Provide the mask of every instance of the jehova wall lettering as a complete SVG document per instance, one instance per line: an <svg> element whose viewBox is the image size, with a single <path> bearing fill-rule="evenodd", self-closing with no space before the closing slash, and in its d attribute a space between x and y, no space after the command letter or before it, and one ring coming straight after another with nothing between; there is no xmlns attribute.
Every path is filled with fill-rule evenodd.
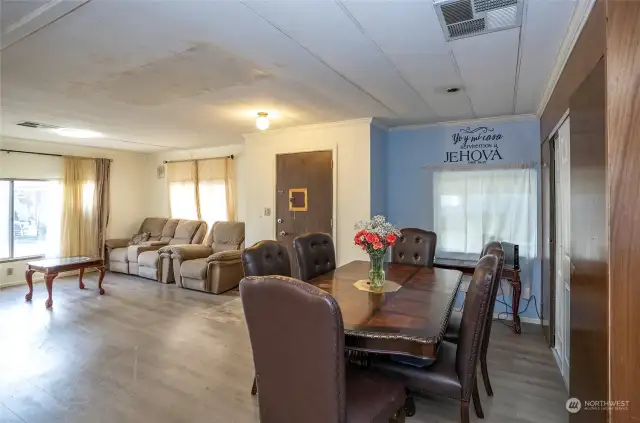
<svg viewBox="0 0 640 423"><path fill-rule="evenodd" d="M463 128L452 134L453 147L453 151L445 151L445 158L444 163L454 163L483 164L494 161L503 159L499 151L499 141L503 140L504 136L493 128L483 126L472 129L471 127Z"/></svg>

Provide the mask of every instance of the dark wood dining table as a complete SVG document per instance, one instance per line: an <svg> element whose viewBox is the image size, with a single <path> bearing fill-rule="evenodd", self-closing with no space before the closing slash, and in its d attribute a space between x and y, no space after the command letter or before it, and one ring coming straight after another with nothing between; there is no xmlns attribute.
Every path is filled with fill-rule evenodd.
<svg viewBox="0 0 640 423"><path fill-rule="evenodd" d="M456 270L388 263L385 265L386 279L402 286L395 292L376 293L360 290L353 285L358 281L368 278L369 261L354 261L313 279L308 282L332 295L338 303L343 317L345 334L345 346L351 349L366 352L397 354L423 358L436 359L437 348L444 335L463 274Z"/></svg>

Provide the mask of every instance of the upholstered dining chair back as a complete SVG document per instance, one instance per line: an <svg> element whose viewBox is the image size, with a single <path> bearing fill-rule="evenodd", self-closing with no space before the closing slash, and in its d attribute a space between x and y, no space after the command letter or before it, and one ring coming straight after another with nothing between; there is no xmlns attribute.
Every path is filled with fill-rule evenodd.
<svg viewBox="0 0 640 423"><path fill-rule="evenodd" d="M437 242L437 237L436 233L417 228L405 228L401 229L401 235L392 249L392 263L420 265L421 266L433 267L434 263L436 246Z"/></svg>
<svg viewBox="0 0 640 423"><path fill-rule="evenodd" d="M300 279L306 282L320 275L330 272L336 268L336 260L335 247L331 235L324 233L309 233L295 238L293 242L294 250L300 274Z"/></svg>
<svg viewBox="0 0 640 423"><path fill-rule="evenodd" d="M493 286L495 283L499 260L495 255L486 255L480 259L472 276L466 296L460 326L459 338L456 355L456 371L462 387L462 397L466 399L470 397L475 381L477 363L483 334L489 309Z"/></svg>
<svg viewBox="0 0 640 423"><path fill-rule="evenodd" d="M291 269L289 255L285 245L277 241L271 240L264 240L256 243L250 247L245 249L242 254L242 262L245 276L265 276L270 275L291 276Z"/></svg>
<svg viewBox="0 0 640 423"><path fill-rule="evenodd" d="M489 305L489 310L487 316L482 342L482 350L486 354L489 342L493 320L493 315L498 291L500 286L503 267L504 267L504 251L501 246L491 246L486 251L487 255L494 255L498 260L498 265L494 283L491 290L491 295Z"/></svg>
<svg viewBox="0 0 640 423"><path fill-rule="evenodd" d="M300 422L311 423L344 423L346 419L346 384L344 354L344 333L342 316L338 305L330 295L311 285L292 278L277 276L245 277L240 284L240 291L253 352L258 386L260 421L266 423Z"/></svg>
<svg viewBox="0 0 640 423"><path fill-rule="evenodd" d="M480 255L480 259L481 258L488 254L489 249L493 248L497 248L502 249L502 246L500 242L496 241L490 241L484 245Z"/></svg>

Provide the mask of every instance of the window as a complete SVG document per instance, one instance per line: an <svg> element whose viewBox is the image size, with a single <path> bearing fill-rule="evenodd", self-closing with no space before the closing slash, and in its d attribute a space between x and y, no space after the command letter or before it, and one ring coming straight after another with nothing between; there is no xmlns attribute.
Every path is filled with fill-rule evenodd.
<svg viewBox="0 0 640 423"><path fill-rule="evenodd" d="M225 221L235 218L233 199L233 169L231 160L227 158L222 159L208 159L193 161L171 162L168 166L168 178L171 214L172 218L193 219L202 219L212 228L215 221Z"/></svg>
<svg viewBox="0 0 640 423"><path fill-rule="evenodd" d="M1 180L0 185L0 204L6 205L0 208L0 259L9 259L48 255L55 255L59 249L62 202L62 191L61 184L57 181L15 180Z"/></svg>
<svg viewBox="0 0 640 423"><path fill-rule="evenodd" d="M438 256L443 257L468 259L477 258L484 244L492 240L511 242L519 245L520 255L526 258L535 258L537 250L537 186L535 169L501 169L497 170L449 171L436 172L434 176L434 227L438 237Z"/></svg>

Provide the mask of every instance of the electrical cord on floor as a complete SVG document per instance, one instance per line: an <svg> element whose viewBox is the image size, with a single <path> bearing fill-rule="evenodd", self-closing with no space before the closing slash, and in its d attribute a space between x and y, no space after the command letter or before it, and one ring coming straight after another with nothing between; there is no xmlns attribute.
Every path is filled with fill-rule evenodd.
<svg viewBox="0 0 640 423"><path fill-rule="evenodd" d="M496 298L496 302L505 306L506 310L507 311L499 312L497 316L494 320L497 320L504 325L510 328L514 328L512 324L505 323L509 315L513 316L513 306L504 301L500 299ZM538 308L537 299L535 295L531 295L527 302L526 307L517 314L525 313L528 309L533 300L537 317L541 320L542 318ZM500 283L500 297L504 298L504 291L502 283ZM462 312L464 308L464 300L461 309L453 309L457 312ZM466 292L463 292L464 296L466 296ZM504 315L507 317L500 317Z"/></svg>

